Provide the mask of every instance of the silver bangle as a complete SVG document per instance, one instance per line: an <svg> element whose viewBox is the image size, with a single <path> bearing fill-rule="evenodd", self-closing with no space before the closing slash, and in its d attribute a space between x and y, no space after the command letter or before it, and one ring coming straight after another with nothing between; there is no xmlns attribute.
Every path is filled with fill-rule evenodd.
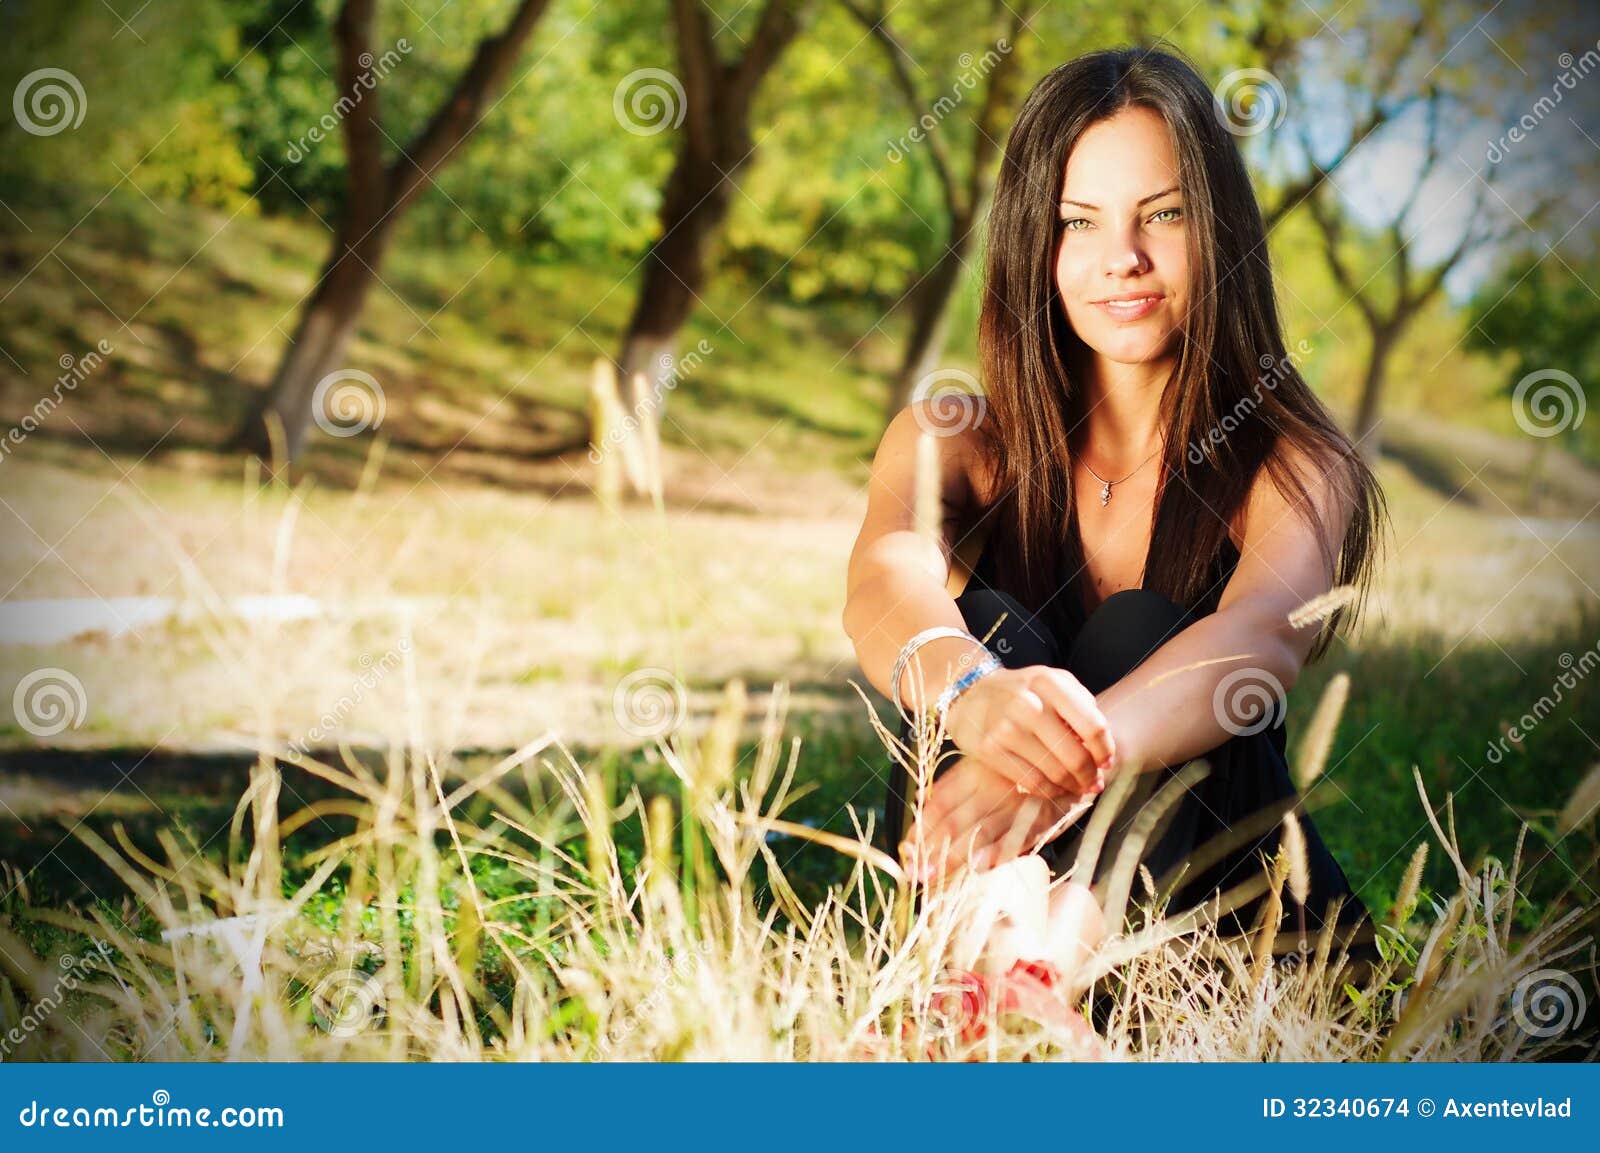
<svg viewBox="0 0 1600 1153"><path fill-rule="evenodd" d="M948 626L935 626L916 633L902 648L893 667L891 682L891 697L902 717L908 721L912 720L900 698L900 684L902 675L914 654L926 643L935 639L950 637L970 640L982 647L982 642L966 630Z"/></svg>

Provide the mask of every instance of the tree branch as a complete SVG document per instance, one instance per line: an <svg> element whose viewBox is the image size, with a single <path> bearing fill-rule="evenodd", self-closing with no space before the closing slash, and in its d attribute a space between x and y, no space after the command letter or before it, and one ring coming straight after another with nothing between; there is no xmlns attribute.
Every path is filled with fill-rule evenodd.
<svg viewBox="0 0 1600 1153"><path fill-rule="evenodd" d="M375 0L346 0L335 22L336 78L341 102L348 96L354 101L342 124L347 167L345 216L356 237L364 236L380 219L386 204L386 179L382 155L382 134L377 87L363 94L359 80L371 63L370 49L375 10ZM364 55L369 64L361 64Z"/></svg>
<svg viewBox="0 0 1600 1153"><path fill-rule="evenodd" d="M720 75L720 66L706 12L700 0L673 0L673 13L679 63L685 95L686 147L707 164L715 153L715 113Z"/></svg>
<svg viewBox="0 0 1600 1153"><path fill-rule="evenodd" d="M1339 150L1332 159L1325 163L1317 161L1306 140L1302 135L1302 147L1308 166L1306 174L1282 188L1274 204L1263 212L1268 232L1300 203L1319 190L1328 177L1339 170L1363 141L1407 108L1417 97L1393 95L1400 71L1413 50L1421 41L1427 22L1427 12L1419 13L1396 39L1394 52L1378 65L1378 83L1372 88L1373 98L1364 115L1355 122ZM1266 43L1263 32L1258 31L1252 42ZM1279 52L1280 61L1287 61L1288 53Z"/></svg>
<svg viewBox="0 0 1600 1153"><path fill-rule="evenodd" d="M749 44L730 72L728 97L734 108L743 110L748 108L760 83L800 31L803 13L810 6L811 0L768 0Z"/></svg>
<svg viewBox="0 0 1600 1153"><path fill-rule="evenodd" d="M1375 331L1382 326L1382 320L1355 280L1354 276L1337 250L1343 231L1343 221L1337 208L1330 209L1322 203L1321 190L1307 197L1306 202L1309 214L1318 228L1327 264L1337 284L1356 305L1371 329Z"/></svg>
<svg viewBox="0 0 1600 1153"><path fill-rule="evenodd" d="M925 103L910 69L918 66L914 58L889 25L887 12L880 6L876 13L870 12L856 0L839 0L883 48L889 61L891 76L912 116L917 117L924 113ZM952 158L942 137L936 133L928 133L923 139L942 192L948 214L954 219L963 214Z"/></svg>
<svg viewBox="0 0 1600 1153"><path fill-rule="evenodd" d="M1043 6L1040 1L1025 6L1025 15L1005 5L1008 16L1003 37L996 37L997 45L1003 38L1010 47L989 75L983 102L975 122L976 131L966 204L970 216L975 217L982 209L993 189L999 170L991 162L1000 149L1001 120L1013 103L1020 67L1015 58L1020 37L1026 33Z"/></svg>
<svg viewBox="0 0 1600 1153"><path fill-rule="evenodd" d="M399 212L451 157L456 149L474 131L482 115L484 103L502 86L504 78L547 7L550 0L523 0L501 33L481 40L471 61L444 102L402 157L397 157L390 170L389 212Z"/></svg>

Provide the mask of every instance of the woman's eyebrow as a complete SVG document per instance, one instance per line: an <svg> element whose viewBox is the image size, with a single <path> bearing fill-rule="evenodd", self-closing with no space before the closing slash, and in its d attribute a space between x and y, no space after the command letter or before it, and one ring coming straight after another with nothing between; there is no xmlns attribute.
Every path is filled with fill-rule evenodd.
<svg viewBox="0 0 1600 1153"><path fill-rule="evenodd" d="M1164 189L1141 198L1137 203L1135 207L1141 207L1146 204L1174 192L1179 191L1179 186L1175 184ZM1064 199L1060 202L1060 206L1064 207L1069 205L1093 211L1099 211L1098 206L1079 201Z"/></svg>

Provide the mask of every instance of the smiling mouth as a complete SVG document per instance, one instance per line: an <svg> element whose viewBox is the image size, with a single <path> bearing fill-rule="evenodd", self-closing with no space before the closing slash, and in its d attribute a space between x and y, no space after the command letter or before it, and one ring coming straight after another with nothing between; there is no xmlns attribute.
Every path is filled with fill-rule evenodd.
<svg viewBox="0 0 1600 1153"><path fill-rule="evenodd" d="M1096 305L1115 317L1140 317L1153 310L1156 305L1165 298L1160 294L1149 294L1144 296L1128 299L1106 300L1096 301Z"/></svg>

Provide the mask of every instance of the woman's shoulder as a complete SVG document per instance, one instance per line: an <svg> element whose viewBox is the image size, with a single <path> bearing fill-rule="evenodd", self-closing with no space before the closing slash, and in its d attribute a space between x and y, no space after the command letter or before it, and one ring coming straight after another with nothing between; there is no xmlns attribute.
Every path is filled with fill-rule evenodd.
<svg viewBox="0 0 1600 1153"><path fill-rule="evenodd" d="M938 448L944 485L943 495L948 511L964 514L985 508L992 502L997 485L997 471L992 451L980 425L982 409L963 397L946 394L914 401L904 407L891 424L891 433L903 439L919 439L924 432L933 438Z"/></svg>
<svg viewBox="0 0 1600 1153"><path fill-rule="evenodd" d="M943 527L949 541L950 565L947 588L952 597L959 596L980 563L992 526L980 514L992 504L998 485L995 456L975 418L962 419L963 413L937 397L912 402L897 414L887 435L904 444L921 440L925 434L932 438L938 450Z"/></svg>
<svg viewBox="0 0 1600 1153"><path fill-rule="evenodd" d="M1254 523L1258 528L1264 523L1274 523L1294 512L1318 525L1319 534L1334 539L1341 537L1357 490L1361 463L1354 449L1344 450L1329 444L1304 444L1281 435L1262 461L1229 529L1234 544L1241 544Z"/></svg>

